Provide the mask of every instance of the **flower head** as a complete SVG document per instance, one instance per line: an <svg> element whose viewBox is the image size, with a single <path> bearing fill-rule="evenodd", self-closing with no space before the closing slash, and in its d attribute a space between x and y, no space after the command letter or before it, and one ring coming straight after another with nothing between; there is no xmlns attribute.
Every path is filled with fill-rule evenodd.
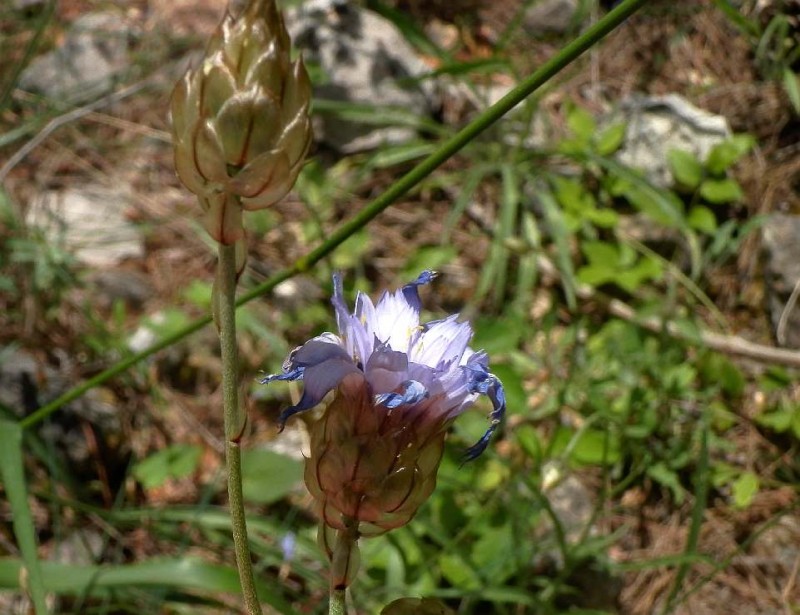
<svg viewBox="0 0 800 615"><path fill-rule="evenodd" d="M264 208L278 201L290 190L300 170L311 141L309 110L311 85L302 60L290 61L290 39L274 0L251 0L239 15L226 14L210 41L203 62L185 74L174 90L171 103L176 168L180 178L187 188L196 194L206 214L206 226L213 238L227 244L240 240L243 233L241 218L242 208L249 210Z"/></svg>
<svg viewBox="0 0 800 615"><path fill-rule="evenodd" d="M341 278L335 274L333 300L339 334L323 333L294 350L283 365L283 373L266 377L263 382L303 379L304 391L299 403L284 410L279 417L282 426L290 416L318 405L331 390L337 393L311 431L311 456L307 461L305 478L308 488L317 501L325 524L341 530L356 520L361 534L376 534L407 523L434 488L446 431L454 419L485 393L493 403L489 427L481 439L466 451L466 460L473 460L485 450L506 409L502 383L489 371L486 353L474 351L468 345L473 333L468 322L458 322L458 315L422 324L420 320L421 303L418 288L436 278L433 271L424 271L417 279L394 292L385 292L376 305L364 293L358 293L353 314L344 301Z"/></svg>

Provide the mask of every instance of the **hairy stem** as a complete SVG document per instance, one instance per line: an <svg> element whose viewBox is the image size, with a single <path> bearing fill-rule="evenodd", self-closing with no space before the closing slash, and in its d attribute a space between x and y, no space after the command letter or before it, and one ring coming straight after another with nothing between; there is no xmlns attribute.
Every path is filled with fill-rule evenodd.
<svg viewBox="0 0 800 615"><path fill-rule="evenodd" d="M235 553L247 615L262 615L255 587L248 541L242 490L241 457L240 440L245 421L240 411L238 392L239 377L235 317L236 262L235 245L219 245L219 259L216 286L216 296L222 367L223 406L225 430L229 504Z"/></svg>
<svg viewBox="0 0 800 615"><path fill-rule="evenodd" d="M330 597L329 615L346 615L346 589L333 589L332 587Z"/></svg>
<svg viewBox="0 0 800 615"><path fill-rule="evenodd" d="M360 556L357 542L359 537L358 524L355 520L349 520L346 530L337 530L333 550L330 556L331 563L330 580L330 592L329 615L346 615L346 589L351 583L359 567Z"/></svg>

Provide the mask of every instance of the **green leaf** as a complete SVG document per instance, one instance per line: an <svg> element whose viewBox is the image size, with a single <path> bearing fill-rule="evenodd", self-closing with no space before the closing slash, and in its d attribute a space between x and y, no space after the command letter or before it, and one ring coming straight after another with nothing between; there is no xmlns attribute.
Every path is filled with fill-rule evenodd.
<svg viewBox="0 0 800 615"><path fill-rule="evenodd" d="M699 185L703 176L703 169L701 164L693 154L684 150L672 149L667 153L667 160L673 176L678 184L690 190L695 190Z"/></svg>
<svg viewBox="0 0 800 615"><path fill-rule="evenodd" d="M603 264L615 267L619 263L620 255L617 246L608 242L600 241L584 241L580 247L590 262L594 264Z"/></svg>
<svg viewBox="0 0 800 615"><path fill-rule="evenodd" d="M672 191L656 188L638 173L611 159L596 157L591 159L609 172L611 179L608 189L612 195L624 197L635 207L655 221L668 227L681 229L685 228L684 210L683 201Z"/></svg>
<svg viewBox="0 0 800 615"><path fill-rule="evenodd" d="M582 465L611 465L618 462L621 458L619 439L615 435L603 430L588 429L582 432L574 444L571 455L572 461Z"/></svg>
<svg viewBox="0 0 800 615"><path fill-rule="evenodd" d="M582 108L575 106L568 112L567 121L568 126L575 136L584 141L588 142L593 136L596 129L596 123L593 117L589 112Z"/></svg>
<svg viewBox="0 0 800 615"><path fill-rule="evenodd" d="M605 127L595 138L595 148L597 153L602 156L609 156L615 153L621 146L624 141L626 133L626 124L620 123Z"/></svg>
<svg viewBox="0 0 800 615"><path fill-rule="evenodd" d="M152 317L147 318L143 321L147 327L159 337L165 337L170 336L187 327L191 321L188 315L182 310L175 308L168 308L160 312L155 313Z"/></svg>
<svg viewBox="0 0 800 615"><path fill-rule="evenodd" d="M382 609L381 615L454 615L454 612L441 602L432 598L402 598L394 601Z"/></svg>
<svg viewBox="0 0 800 615"><path fill-rule="evenodd" d="M242 591L237 571L232 567L206 563L195 557L157 558L141 563L126 565L84 566L51 562L41 562L45 590L61 595L108 597L119 591L136 587L171 588L196 591L205 595L224 593L238 595ZM0 589L20 591L20 577L22 563L15 558L0 559ZM256 578L256 585L260 599L266 602L281 613L291 614L295 612L273 585Z"/></svg>
<svg viewBox="0 0 800 615"><path fill-rule="evenodd" d="M616 267L612 265L593 264L581 267L577 270L576 277L582 283L590 286L597 287L614 282L618 279L618 272Z"/></svg>
<svg viewBox="0 0 800 615"><path fill-rule="evenodd" d="M700 373L705 383L710 386L717 385L728 395L732 397L741 397L745 389L746 381L741 371L729 358L722 354L709 352L702 357L698 363Z"/></svg>
<svg viewBox="0 0 800 615"><path fill-rule="evenodd" d="M260 449L250 449L242 452L242 483L244 498L249 501L264 504L270 503L280 500L299 486L303 478L303 464L300 460L268 450Z"/></svg>
<svg viewBox="0 0 800 615"><path fill-rule="evenodd" d="M736 507L741 509L749 506L758 492L760 487L760 479L754 472L745 472L733 483L732 488L733 502Z"/></svg>
<svg viewBox="0 0 800 615"><path fill-rule="evenodd" d="M733 203L739 201L743 198L743 193L738 183L734 180L729 178L723 179L708 179L702 182L699 189L699 193L704 199L710 203L717 204Z"/></svg>
<svg viewBox="0 0 800 615"><path fill-rule="evenodd" d="M538 431L532 425L524 424L514 429L513 433L521 448L531 459L537 462L541 461L542 457L542 446Z"/></svg>
<svg viewBox="0 0 800 615"><path fill-rule="evenodd" d="M352 268L363 261L363 256L370 247L372 235L367 229L362 229L354 233L339 246L333 253L331 258L334 268L344 270Z"/></svg>
<svg viewBox="0 0 800 615"><path fill-rule="evenodd" d="M657 462L647 468L646 473L648 476L661 485L669 489L673 494L676 504L682 504L685 497L685 491L676 472L668 467L664 462Z"/></svg>
<svg viewBox="0 0 800 615"><path fill-rule="evenodd" d="M589 220L594 225L601 228L612 228L616 227L619 221L619 217L617 213L611 209L605 208L600 209L590 209L584 213L585 218Z"/></svg>
<svg viewBox="0 0 800 615"><path fill-rule="evenodd" d="M694 229L709 234L713 234L717 229L717 223L715 214L707 207L700 205L695 205L690 210L687 219L689 226Z"/></svg>
<svg viewBox="0 0 800 615"><path fill-rule="evenodd" d="M522 377L513 365L505 363L492 363L492 373L498 377L503 384L508 410L510 414L519 413L526 413L528 409L528 396L524 389L522 382Z"/></svg>
<svg viewBox="0 0 800 615"><path fill-rule="evenodd" d="M514 554L516 545L516 539L509 524L504 524L497 527L485 527L471 549L471 559L483 576L491 578L494 584L504 583L514 574L515 568Z"/></svg>
<svg viewBox="0 0 800 615"><path fill-rule="evenodd" d="M525 330L522 318L513 316L502 318L481 317L475 320L475 336L471 346L485 350L487 354L492 355L506 353L517 348Z"/></svg>
<svg viewBox="0 0 800 615"><path fill-rule="evenodd" d="M783 402L775 409L755 417L755 421L760 425L779 433L783 433L789 430L795 420L795 415L800 416L800 408L793 407L787 402Z"/></svg>
<svg viewBox="0 0 800 615"><path fill-rule="evenodd" d="M24 463L22 445L22 430L16 422L0 419L0 471L6 495L9 501L13 523L14 534L24 562L26 588L29 592L37 615L43 615L47 613L45 584L41 566L37 556L36 532L28 501L28 495L24 473ZM16 579L22 578L22 563L18 567Z"/></svg>
<svg viewBox="0 0 800 615"><path fill-rule="evenodd" d="M800 79L796 73L788 66L783 68L783 85L796 114L800 115Z"/></svg>
<svg viewBox="0 0 800 615"><path fill-rule="evenodd" d="M465 591L475 591L481 588L482 582L470 564L466 562L462 557L454 553L443 553L439 559L439 564L443 575L450 584L459 589Z"/></svg>
<svg viewBox="0 0 800 615"><path fill-rule="evenodd" d="M185 300L200 308L209 309L211 305L212 291L212 286L210 283L196 279L193 279L187 288L182 293Z"/></svg>
<svg viewBox="0 0 800 615"><path fill-rule="evenodd" d="M170 446L143 459L134 465L132 471L133 476L147 489L157 488L162 485L170 478L181 478L191 475L196 470L202 451L200 445L178 444Z"/></svg>
<svg viewBox="0 0 800 615"><path fill-rule="evenodd" d="M751 150L755 143L754 139L751 135L745 134L734 135L734 136L727 140L712 147L706 159L705 165L708 171L715 175L721 176L736 162L743 156Z"/></svg>

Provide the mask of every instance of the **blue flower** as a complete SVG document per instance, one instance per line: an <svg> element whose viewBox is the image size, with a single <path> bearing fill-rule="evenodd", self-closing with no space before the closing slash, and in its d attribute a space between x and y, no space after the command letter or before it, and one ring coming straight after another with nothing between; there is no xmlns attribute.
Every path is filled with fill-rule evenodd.
<svg viewBox="0 0 800 615"><path fill-rule="evenodd" d="M336 389L351 374L362 378L374 406L388 410L403 409L405 420L445 426L471 406L480 395L486 395L491 401L490 425L483 436L465 452L465 460L473 460L483 452L504 415L506 403L502 383L488 370L488 358L483 351L474 352L468 345L474 333L468 322L459 322L458 315L420 324L421 303L418 288L436 278L436 272L425 270L414 281L393 292L385 292L375 305L363 292L357 294L354 312L350 312L343 296L341 276L333 276L334 293L332 298L339 334L323 333L292 351L283 366L283 373L266 377L262 382L303 380L304 391L300 401L282 412L279 419L282 427L290 416L314 407L331 391Z"/></svg>

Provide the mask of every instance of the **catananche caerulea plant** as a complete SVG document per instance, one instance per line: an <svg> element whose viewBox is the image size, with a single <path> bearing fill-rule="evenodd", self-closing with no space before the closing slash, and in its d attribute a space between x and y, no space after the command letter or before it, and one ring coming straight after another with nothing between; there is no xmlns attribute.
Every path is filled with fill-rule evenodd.
<svg viewBox="0 0 800 615"><path fill-rule="evenodd" d="M502 383L489 371L487 354L468 347L474 331L468 322L460 322L457 314L427 323L420 323L421 303L418 288L436 278L433 271L424 271L416 280L393 292L385 292L375 305L366 294L358 293L352 314L345 303L340 275L334 275L333 303L339 334L323 333L292 351L284 364L282 373L267 377L262 382L303 380L304 390L300 401L280 414L281 426L292 415L317 406L330 391L336 392L320 419L312 423L310 453L305 465L305 481L322 520L321 543L333 562L332 587L347 588L358 566L356 540L361 536L374 536L407 524L434 489L446 433L454 419L471 406L480 395L487 395L492 404L489 427L480 440L466 451L465 460L474 459L485 450L506 409Z"/></svg>

